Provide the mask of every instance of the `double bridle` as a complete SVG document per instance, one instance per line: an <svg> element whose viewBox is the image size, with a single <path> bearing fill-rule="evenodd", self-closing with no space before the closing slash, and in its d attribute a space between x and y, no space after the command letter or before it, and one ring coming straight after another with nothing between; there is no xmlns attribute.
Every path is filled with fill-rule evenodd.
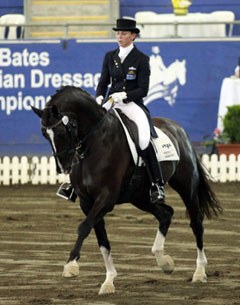
<svg viewBox="0 0 240 305"><path fill-rule="evenodd" d="M81 151L82 143L84 141L80 141L78 138L76 131L76 127L74 123L70 122L69 118L67 116L63 115L62 115L60 119L55 124L48 126L47 126L42 123L41 124L42 128L47 129L52 129L62 124L65 128L67 133L70 140L70 147L59 152L55 152L53 148L52 146L53 154L53 155L55 158L61 156L76 152L77 151Z"/></svg>
<svg viewBox="0 0 240 305"><path fill-rule="evenodd" d="M69 155L67 154L73 153L75 157L79 160L80 159L84 159L86 155L87 151L86 141L87 139L92 133L101 124L107 116L108 115L104 115L100 121L88 131L88 133L81 139L78 138L76 126L74 123L70 122L69 117L61 113L59 113L59 119L55 124L48 126L47 126L42 123L41 124L42 128L47 129L52 129L62 124L63 124L68 134L70 141L70 147L59 152L55 152L53 148L52 146L52 148L55 159L57 162L56 158L60 156ZM79 162L77 161L76 160L72 162L74 163L74 164ZM112 113L113 112L109 111L108 114Z"/></svg>

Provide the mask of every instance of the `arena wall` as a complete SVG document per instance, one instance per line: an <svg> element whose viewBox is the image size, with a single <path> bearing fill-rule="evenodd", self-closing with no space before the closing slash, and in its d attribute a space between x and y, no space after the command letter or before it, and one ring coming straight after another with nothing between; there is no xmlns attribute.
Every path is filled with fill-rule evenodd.
<svg viewBox="0 0 240 305"><path fill-rule="evenodd" d="M27 155L27 156L36 155L51 154L50 148L40 133L39 119L31 112L31 105L42 109L50 96L63 85L72 85L80 87L94 95L100 74L102 62L105 52L116 47L116 42L79 42L75 40L71 40L66 43L61 41L55 42L37 42L7 43L0 46L0 88L1 92L0 101L0 156ZM170 118L175 120L185 128L193 142L204 141L205 137L212 134L217 125L219 99L220 91L223 79L233 74L239 54L239 41L159 41L145 42L137 41L137 46L151 58L152 64L156 68L153 72L153 81L157 90L151 94L152 100L148 101L148 106L153 116L161 116ZM165 74L178 63L182 63L177 70L180 74L164 85L160 80L163 72L158 69L153 52L156 47L160 50L160 55L166 66ZM185 83L180 83L180 77L185 77Z"/></svg>
<svg viewBox="0 0 240 305"><path fill-rule="evenodd" d="M5 14L22 14L23 12L23 0L12 0L10 1L1 1L0 6L0 16L4 15Z"/></svg>

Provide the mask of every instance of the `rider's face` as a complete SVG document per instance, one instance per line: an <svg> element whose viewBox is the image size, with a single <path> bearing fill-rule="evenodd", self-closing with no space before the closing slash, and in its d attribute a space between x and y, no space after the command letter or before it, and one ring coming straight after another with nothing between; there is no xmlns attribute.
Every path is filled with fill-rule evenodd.
<svg viewBox="0 0 240 305"><path fill-rule="evenodd" d="M120 46L124 48L129 46L135 39L136 38L136 34L134 33L132 33L128 31L117 31L116 34L116 38L119 45Z"/></svg>

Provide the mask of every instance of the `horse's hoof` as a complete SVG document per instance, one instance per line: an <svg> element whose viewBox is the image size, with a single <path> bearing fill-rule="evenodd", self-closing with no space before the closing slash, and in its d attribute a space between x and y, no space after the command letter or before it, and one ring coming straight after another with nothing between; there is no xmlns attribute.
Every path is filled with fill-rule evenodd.
<svg viewBox="0 0 240 305"><path fill-rule="evenodd" d="M62 275L64 277L68 277L66 278L77 276L79 275L79 268L78 264L76 260L72 261L71 261L65 265L64 266L63 272Z"/></svg>
<svg viewBox="0 0 240 305"><path fill-rule="evenodd" d="M111 294L115 293L115 286L112 284L104 284L104 282L101 286L101 287L98 294L100 295Z"/></svg>
<svg viewBox="0 0 240 305"><path fill-rule="evenodd" d="M192 281L194 283L198 282L205 283L207 282L207 275L204 273L195 272L193 276Z"/></svg>
<svg viewBox="0 0 240 305"><path fill-rule="evenodd" d="M174 270L174 262L172 258L170 257L172 256L166 255L162 255L164 256L157 257L157 254L155 254L156 256L157 263L160 268L161 266L161 268L164 272L165 273L169 274L173 272Z"/></svg>

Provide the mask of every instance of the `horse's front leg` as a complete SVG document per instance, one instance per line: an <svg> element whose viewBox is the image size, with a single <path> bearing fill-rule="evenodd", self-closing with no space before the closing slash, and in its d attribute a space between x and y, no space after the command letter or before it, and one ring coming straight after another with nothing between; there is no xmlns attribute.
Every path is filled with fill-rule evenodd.
<svg viewBox="0 0 240 305"><path fill-rule="evenodd" d="M74 246L71 252L68 260L66 265L64 266L63 275L65 277L70 277L75 276L79 274L79 267L77 261L79 260L80 256L80 252L83 242L89 234L92 228L96 226L96 225L103 217L106 213L112 210L113 206L110 202L111 201L103 200L103 196L102 198L98 198L92 206L84 221L81 222L78 228L78 237Z"/></svg>
<svg viewBox="0 0 240 305"><path fill-rule="evenodd" d="M78 231L78 237L74 247L70 253L70 255L66 265L64 267L63 274L62 272L63 277L73 277L79 275L79 270L78 261L80 257L80 251L84 240L89 234L91 230L91 226L87 217L79 226Z"/></svg>
<svg viewBox="0 0 240 305"><path fill-rule="evenodd" d="M196 238L197 248L197 252L196 269L193 275L192 282L207 282L206 268L207 264L207 259L204 251L203 244L203 236L204 230L202 222L203 222L203 218L199 210L198 213L192 213L191 209L190 208L189 212L191 220L191 225L190 223L193 232Z"/></svg>
<svg viewBox="0 0 240 305"><path fill-rule="evenodd" d="M98 224L94 227L100 250L102 254L105 265L106 271L106 276L105 280L101 286L99 293L101 295L106 294L110 294L115 292L114 280L117 276L117 272L114 266L111 255L111 249L109 241L107 237L107 233L106 233L104 219L100 220Z"/></svg>
<svg viewBox="0 0 240 305"><path fill-rule="evenodd" d="M107 294L115 293L114 279L116 278L117 274L117 272L113 264L113 263L110 250L106 249L105 247L101 246L100 249L101 252L103 257L106 269L106 276L105 280L101 286L99 293L100 295Z"/></svg>
<svg viewBox="0 0 240 305"><path fill-rule="evenodd" d="M174 212L172 208L169 206L165 204L160 204L162 205L156 206L156 210L154 214L160 222L159 229L157 232L156 237L154 243L152 247L152 252L154 255L156 259L158 266L166 273L172 273L174 269L174 262L171 256L165 254L164 251L164 246L166 237L171 221L172 216Z"/></svg>

